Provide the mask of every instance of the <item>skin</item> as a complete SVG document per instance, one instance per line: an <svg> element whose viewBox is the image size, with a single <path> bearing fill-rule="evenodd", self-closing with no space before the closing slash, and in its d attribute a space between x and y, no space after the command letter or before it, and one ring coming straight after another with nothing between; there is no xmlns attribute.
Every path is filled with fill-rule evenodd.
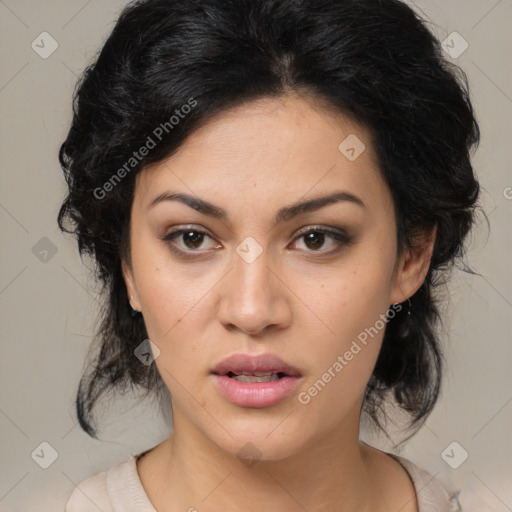
<svg viewBox="0 0 512 512"><path fill-rule="evenodd" d="M132 307L142 312L150 339L161 351L155 362L172 396L173 433L138 462L138 472L149 499L159 512L238 510L295 511L417 511L414 487L405 469L388 455L359 442L360 411L364 392L380 350L384 328L306 405L298 402L297 393L308 390L365 329L373 325L392 305L406 300L422 285L429 266L436 230L426 235L414 250L397 253L396 222L391 194L379 171L368 130L342 114L329 111L313 99L292 95L255 101L221 113L191 135L173 156L138 173L131 215L131 266L123 261L123 273ZM275 406L260 409L239 407L226 400L214 387L210 371L223 357L236 353L275 353L303 374L298 391ZM273 218L280 207L341 190L352 193L364 201L364 208L345 200L273 225ZM228 217L222 220L207 216L178 201L165 201L147 209L153 198L166 191L183 193L206 200L225 210ZM357 159L351 162L337 148L349 134L355 134L367 147ZM250 264L235 251L249 235L256 240L263 252ZM257 447L262 457L250 468L239 459L236 453L249 442ZM161 240L169 231L191 225L207 235L181 236L165 243ZM317 229L344 227L353 238L344 244ZM195 258L185 259L168 249L173 244ZM311 226L319 238L297 235L298 231Z"/></svg>

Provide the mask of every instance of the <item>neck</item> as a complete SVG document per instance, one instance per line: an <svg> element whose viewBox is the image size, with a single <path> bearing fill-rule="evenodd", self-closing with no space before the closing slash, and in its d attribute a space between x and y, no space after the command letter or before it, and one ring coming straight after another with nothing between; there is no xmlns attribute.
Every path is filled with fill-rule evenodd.
<svg viewBox="0 0 512 512"><path fill-rule="evenodd" d="M278 460L266 460L264 454L259 455L252 445L246 445L247 460L220 448L198 430L191 427L180 414L174 416L174 434L163 443L163 461L166 493L165 507L155 503L159 510L226 510L261 509L271 512L294 512L301 510L320 512L330 510L378 510L376 499L368 489L373 489L368 450L359 440L359 422L350 421L350 427L334 431L294 450L293 454Z"/></svg>

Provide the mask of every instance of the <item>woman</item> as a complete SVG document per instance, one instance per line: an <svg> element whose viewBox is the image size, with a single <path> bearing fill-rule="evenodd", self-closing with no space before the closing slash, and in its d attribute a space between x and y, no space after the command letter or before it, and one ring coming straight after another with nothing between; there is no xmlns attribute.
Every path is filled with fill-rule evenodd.
<svg viewBox="0 0 512 512"><path fill-rule="evenodd" d="M103 393L132 383L158 395L163 408L172 400L173 432L160 444L80 483L68 501L66 512L136 510L153 512L238 510L381 511L423 512L459 509L457 496L410 460L378 450L358 440L362 413L383 429L392 403L411 417L403 432L413 435L429 415L441 390L442 356L436 325L440 318L434 288L464 251L464 241L472 226L479 193L469 154L480 138L463 72L443 59L438 42L411 8L396 0L145 0L127 5L96 61L86 69L76 92L73 122L59 155L70 190L57 219L62 230L76 234L80 252L93 256L106 299L93 367L82 379L77 398L77 415L83 430L95 438L92 411Z"/></svg>

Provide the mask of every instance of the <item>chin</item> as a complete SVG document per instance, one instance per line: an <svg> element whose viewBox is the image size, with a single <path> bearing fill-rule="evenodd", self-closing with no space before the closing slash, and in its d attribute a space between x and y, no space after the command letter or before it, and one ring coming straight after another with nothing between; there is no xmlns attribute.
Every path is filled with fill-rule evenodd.
<svg viewBox="0 0 512 512"><path fill-rule="evenodd" d="M277 461L282 460L301 452L304 440L298 438L304 435L304 431L294 433L294 431L281 429L279 424L286 415L277 420L266 421L264 426L260 423L256 425L247 421L239 423L236 428L227 424L223 424L231 436L223 430L218 433L222 438L210 438L221 450L238 459L249 467L260 461Z"/></svg>

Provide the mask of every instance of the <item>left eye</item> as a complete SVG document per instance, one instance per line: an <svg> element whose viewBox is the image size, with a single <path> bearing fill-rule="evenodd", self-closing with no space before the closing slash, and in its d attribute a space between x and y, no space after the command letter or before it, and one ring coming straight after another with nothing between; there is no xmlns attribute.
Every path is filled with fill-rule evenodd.
<svg viewBox="0 0 512 512"><path fill-rule="evenodd" d="M304 239L305 245L314 252L319 252L318 250L322 247L328 238L335 242L330 245L338 246L338 247L349 242L349 238L345 234L329 230L316 228L300 233L296 240ZM334 250L328 251L328 253L337 251L336 247Z"/></svg>

